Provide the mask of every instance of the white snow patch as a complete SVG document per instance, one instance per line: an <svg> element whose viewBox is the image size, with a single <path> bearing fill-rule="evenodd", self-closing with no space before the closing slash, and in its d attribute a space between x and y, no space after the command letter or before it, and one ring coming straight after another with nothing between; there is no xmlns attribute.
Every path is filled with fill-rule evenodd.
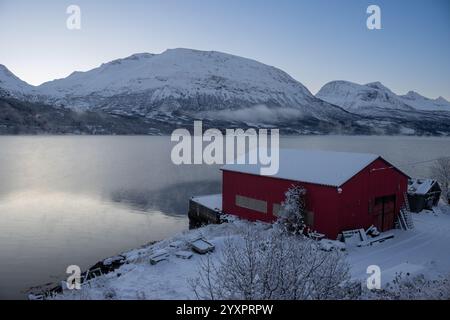
<svg viewBox="0 0 450 320"><path fill-rule="evenodd" d="M414 135L416 133L415 129L410 128L402 126L400 129L400 133L402 134L409 135Z"/></svg>
<svg viewBox="0 0 450 320"><path fill-rule="evenodd" d="M221 211L222 209L222 194L212 194L214 195L197 196L192 198L191 200L205 207L213 210L217 210Z"/></svg>
<svg viewBox="0 0 450 320"><path fill-rule="evenodd" d="M416 179L411 181L411 182L408 186L408 192L414 194L420 195L424 195L427 194L436 182L436 180L430 179Z"/></svg>

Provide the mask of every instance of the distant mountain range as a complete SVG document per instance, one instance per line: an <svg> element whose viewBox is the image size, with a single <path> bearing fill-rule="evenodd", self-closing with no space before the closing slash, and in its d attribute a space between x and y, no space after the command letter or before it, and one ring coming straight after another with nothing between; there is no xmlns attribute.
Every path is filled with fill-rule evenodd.
<svg viewBox="0 0 450 320"><path fill-rule="evenodd" d="M324 85L315 96L332 104L340 106L348 111L363 114L373 114L374 110L383 109L386 111L393 110L400 110L409 112L422 111L445 111L450 112L450 102L441 97L435 100L427 98L413 91L408 92L406 95L398 95L394 93L389 89L379 82L370 83L362 85L346 81L333 81Z"/></svg>
<svg viewBox="0 0 450 320"><path fill-rule="evenodd" d="M344 81L334 81L327 84L314 96L307 88L283 71L250 59L213 51L209 52L187 49L172 49L159 54L142 53L109 62L87 72L75 72L65 78L47 82L39 86L31 86L14 75L4 66L0 64L0 133L81 133L70 126L60 127L64 119L73 117L82 133L97 134L137 134L166 134L178 127L191 127L194 119L202 119L207 127L279 127L285 134L324 134L331 133L354 134L415 134L450 135L450 103L442 98L432 100L412 92L400 97L378 82L365 85L360 85ZM44 108L47 115L45 124L29 122L33 117L39 119L39 114ZM48 116L54 111L59 117ZM89 123L85 123L88 113Z"/></svg>

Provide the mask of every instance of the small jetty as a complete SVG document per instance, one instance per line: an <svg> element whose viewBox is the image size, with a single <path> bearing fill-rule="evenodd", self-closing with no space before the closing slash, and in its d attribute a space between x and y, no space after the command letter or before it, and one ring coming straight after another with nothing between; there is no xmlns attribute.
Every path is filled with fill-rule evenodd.
<svg viewBox="0 0 450 320"><path fill-rule="evenodd" d="M189 202L189 209L188 213L189 221L189 225L190 229L198 228L204 225L211 224L219 224L224 222L222 208L222 194L212 194L214 195L196 196L191 198Z"/></svg>

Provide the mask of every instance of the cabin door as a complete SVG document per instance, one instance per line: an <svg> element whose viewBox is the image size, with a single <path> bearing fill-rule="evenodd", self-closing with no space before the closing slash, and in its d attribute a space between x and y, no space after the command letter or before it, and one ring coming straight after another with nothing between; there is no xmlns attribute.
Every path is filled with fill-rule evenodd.
<svg viewBox="0 0 450 320"><path fill-rule="evenodd" d="M375 223L374 223L378 230L382 231L386 231L394 228L395 210L395 201L396 199L394 194L390 196L379 197L375 199L373 211L375 218Z"/></svg>

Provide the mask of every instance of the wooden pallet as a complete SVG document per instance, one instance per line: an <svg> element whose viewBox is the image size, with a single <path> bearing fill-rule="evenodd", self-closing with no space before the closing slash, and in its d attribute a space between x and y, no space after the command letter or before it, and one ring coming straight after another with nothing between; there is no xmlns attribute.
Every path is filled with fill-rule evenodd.
<svg viewBox="0 0 450 320"><path fill-rule="evenodd" d="M390 239L394 237L394 234L392 233L385 233L373 238L367 239L366 241L362 241L358 246L366 246L374 244L372 243L382 242L388 239Z"/></svg>

